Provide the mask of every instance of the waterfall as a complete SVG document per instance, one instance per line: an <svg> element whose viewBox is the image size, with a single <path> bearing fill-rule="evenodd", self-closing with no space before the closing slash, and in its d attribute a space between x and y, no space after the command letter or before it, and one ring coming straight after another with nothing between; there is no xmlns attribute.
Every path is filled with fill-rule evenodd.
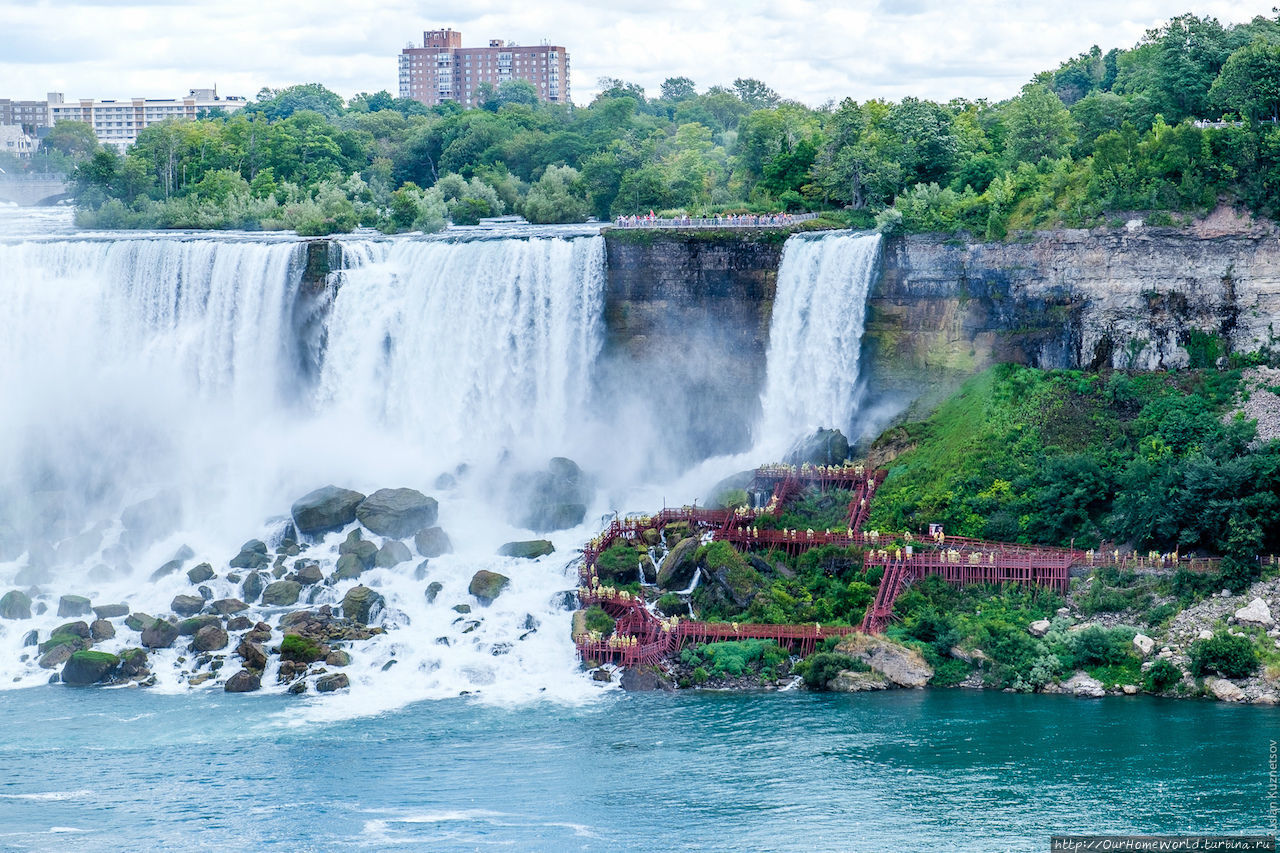
<svg viewBox="0 0 1280 853"><path fill-rule="evenodd" d="M372 416L390 428L446 450L457 459L512 450L549 455L563 451L585 417L591 369L600 348L604 274L603 237L494 239L457 242L437 240L403 241L351 247L330 324L318 404L359 416Z"/></svg>
<svg viewBox="0 0 1280 853"><path fill-rule="evenodd" d="M786 242L779 271L770 331L765 389L762 395L763 413L756 437L757 451L776 457L796 439L818 428L839 428L849 435L855 412L861 342L864 326L867 296L878 267L880 236L873 234L842 234L815 236L793 236Z"/></svg>

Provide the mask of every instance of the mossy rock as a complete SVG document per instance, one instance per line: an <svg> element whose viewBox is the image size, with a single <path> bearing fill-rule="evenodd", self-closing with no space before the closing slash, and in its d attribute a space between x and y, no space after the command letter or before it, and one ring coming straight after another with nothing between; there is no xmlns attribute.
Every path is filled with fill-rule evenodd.
<svg viewBox="0 0 1280 853"><path fill-rule="evenodd" d="M141 611L128 614L125 619L125 625L132 630L140 632L151 626L157 619Z"/></svg>
<svg viewBox="0 0 1280 853"><path fill-rule="evenodd" d="M209 614L195 616L181 620L177 623L177 628L179 636L194 636L198 631L207 626L212 625L219 625L221 620L217 615Z"/></svg>
<svg viewBox="0 0 1280 853"><path fill-rule="evenodd" d="M480 570L474 574L468 588L469 593L486 606L492 603L510 583L510 579L504 575L484 570Z"/></svg>
<svg viewBox="0 0 1280 853"><path fill-rule="evenodd" d="M280 655L282 659L303 663L312 663L324 657L326 653L313 639L296 634L286 634L281 642Z"/></svg>
<svg viewBox="0 0 1280 853"><path fill-rule="evenodd" d="M167 648L173 645L178 636L178 629L176 625L156 618L149 626L142 631L141 641L143 646L151 649L160 648Z"/></svg>
<svg viewBox="0 0 1280 853"><path fill-rule="evenodd" d="M499 548L498 555L526 559L535 559L553 553L555 549L552 543L547 539L516 541L506 543Z"/></svg>
<svg viewBox="0 0 1280 853"><path fill-rule="evenodd" d="M62 595L59 600L58 611L57 615L62 618L89 615L92 611L92 604L89 598L77 595Z"/></svg>
<svg viewBox="0 0 1280 853"><path fill-rule="evenodd" d="M86 649L90 644L88 638L69 633L53 633L49 639L39 644L38 650L42 655L60 646L66 646L74 651Z"/></svg>
<svg viewBox="0 0 1280 853"><path fill-rule="evenodd" d="M31 599L27 594L19 590L11 590L0 598L0 618L9 619L31 619Z"/></svg>
<svg viewBox="0 0 1280 853"><path fill-rule="evenodd" d="M106 681L121 661L117 656L104 652L81 650L72 654L64 666L61 675L62 683L74 686L85 686L100 682Z"/></svg>
<svg viewBox="0 0 1280 853"><path fill-rule="evenodd" d="M657 585L664 589L684 589L690 584L696 565L696 559L699 543L696 537L688 537L679 541L667 555L659 569L657 577Z"/></svg>

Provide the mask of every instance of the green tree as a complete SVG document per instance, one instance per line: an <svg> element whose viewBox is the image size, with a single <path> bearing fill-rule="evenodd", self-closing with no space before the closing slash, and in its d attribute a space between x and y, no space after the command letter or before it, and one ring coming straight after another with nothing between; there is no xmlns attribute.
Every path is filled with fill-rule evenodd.
<svg viewBox="0 0 1280 853"><path fill-rule="evenodd" d="M1032 84L1023 88L1022 94L1007 104L1005 120L1008 129L1007 150L1013 162L1037 163L1043 158L1056 159L1066 155L1074 139L1071 116L1057 95L1044 85Z"/></svg>
<svg viewBox="0 0 1280 853"><path fill-rule="evenodd" d="M75 162L80 162L92 156L99 148L99 144L91 126L83 122L59 120L41 142L44 147L61 153Z"/></svg>
<svg viewBox="0 0 1280 853"><path fill-rule="evenodd" d="M522 208L524 216L531 222L544 223L579 222L586 218L589 209L581 177L577 170L567 166L552 166L547 168L539 180L531 186Z"/></svg>
<svg viewBox="0 0 1280 853"><path fill-rule="evenodd" d="M1280 118L1280 43L1271 40L1259 39L1233 52L1223 66L1209 93L1211 101L1225 110L1233 110L1248 121L1256 121L1264 117L1274 119Z"/></svg>
<svg viewBox="0 0 1280 853"><path fill-rule="evenodd" d="M696 97L697 93L694 81L687 77L682 76L667 78L660 86L660 96L662 100L674 102L686 101Z"/></svg>

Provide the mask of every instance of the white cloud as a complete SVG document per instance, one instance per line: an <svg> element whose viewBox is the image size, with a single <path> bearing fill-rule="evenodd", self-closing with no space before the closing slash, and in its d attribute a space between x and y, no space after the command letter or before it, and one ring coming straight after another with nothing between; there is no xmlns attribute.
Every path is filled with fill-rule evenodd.
<svg viewBox="0 0 1280 853"><path fill-rule="evenodd" d="M742 77L760 78L787 97L813 104L849 97L1006 98L1035 74L1098 43L1103 49L1132 46L1147 29L1185 10L1185 0L1080 0L1069 5L1045 0L952 0L658 0L605 6L596 0L528 0L524 4L479 0L464 4L420 3L409 0L370 0L362 8L330 0L301 3L264 3L259 0L43 0L20 7L12 1L0 10L0 97L38 97L51 90L78 97L170 96L216 82L223 93L253 96L260 87L319 81L348 97L359 91L396 90L396 54L407 42L420 42L422 30L448 26L463 31L465 44L485 44L490 37L563 44L572 56L572 96L577 103L589 102L599 77L613 76L642 84L651 94L669 76L689 76L702 88ZM1235 23L1270 13L1274 0L1201 0L1195 11Z"/></svg>

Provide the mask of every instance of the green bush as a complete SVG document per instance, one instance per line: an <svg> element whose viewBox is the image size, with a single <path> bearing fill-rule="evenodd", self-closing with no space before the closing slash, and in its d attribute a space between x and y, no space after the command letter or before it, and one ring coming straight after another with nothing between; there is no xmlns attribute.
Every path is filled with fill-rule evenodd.
<svg viewBox="0 0 1280 853"><path fill-rule="evenodd" d="M587 629L607 636L614 630L615 620L598 605L593 605L585 611L584 618Z"/></svg>
<svg viewBox="0 0 1280 853"><path fill-rule="evenodd" d="M1190 670L1194 676L1201 677L1213 673L1225 678L1243 678L1253 674L1258 669L1259 661L1257 653L1251 641L1246 637L1217 632L1212 638L1195 641L1189 648Z"/></svg>
<svg viewBox="0 0 1280 853"><path fill-rule="evenodd" d="M1132 656L1129 650L1132 634L1121 629L1108 629L1097 626L1092 626L1081 631L1075 635L1075 647L1073 665L1082 669L1101 666L1111 666L1121 664Z"/></svg>
<svg viewBox="0 0 1280 853"><path fill-rule="evenodd" d="M828 682L844 670L865 672L871 668L863 662L837 652L819 652L807 658L797 666L796 671L801 674L807 686L816 690L825 690Z"/></svg>
<svg viewBox="0 0 1280 853"><path fill-rule="evenodd" d="M789 657L785 650L772 641L756 640L744 640L705 644L699 648L698 655L711 667L710 671L713 676L719 678L740 676L749 671L770 673Z"/></svg>
<svg viewBox="0 0 1280 853"><path fill-rule="evenodd" d="M1179 668L1166 659L1158 659L1148 670L1144 678L1144 687L1148 692L1161 693L1168 691L1181 681L1182 674Z"/></svg>
<svg viewBox="0 0 1280 853"><path fill-rule="evenodd" d="M600 554L597 560L597 573L602 582L625 583L638 581L638 565L643 552L619 540Z"/></svg>

